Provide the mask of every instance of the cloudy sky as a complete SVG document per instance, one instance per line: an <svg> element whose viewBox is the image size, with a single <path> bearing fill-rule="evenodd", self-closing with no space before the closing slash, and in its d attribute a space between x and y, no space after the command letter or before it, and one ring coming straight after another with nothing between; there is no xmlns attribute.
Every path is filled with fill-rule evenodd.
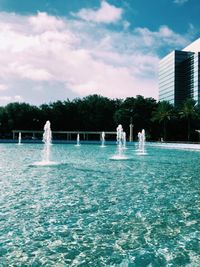
<svg viewBox="0 0 200 267"><path fill-rule="evenodd" d="M113 98L122 98L140 94L146 97L153 97L157 99L158 95L157 72L159 59L174 49L182 49L192 41L200 37L199 17L200 9L200 0L192 0L90 0L0 0L0 105L4 105L10 102L27 102L34 104L48 103L53 101L85 96L94 93Z"/></svg>

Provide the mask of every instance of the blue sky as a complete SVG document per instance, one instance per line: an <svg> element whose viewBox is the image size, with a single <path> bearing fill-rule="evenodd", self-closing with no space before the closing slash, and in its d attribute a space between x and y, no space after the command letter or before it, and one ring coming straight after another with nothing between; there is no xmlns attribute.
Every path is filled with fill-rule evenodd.
<svg viewBox="0 0 200 267"><path fill-rule="evenodd" d="M159 59L174 49L181 49L199 37L200 33L199 22L200 0L194 0L109 0L105 1L95 0L19 0L0 0L0 58L1 62L0 69L0 106L15 101L26 102L37 104L69 98L80 97L95 93L114 98L140 95L157 98L158 94L157 72Z"/></svg>

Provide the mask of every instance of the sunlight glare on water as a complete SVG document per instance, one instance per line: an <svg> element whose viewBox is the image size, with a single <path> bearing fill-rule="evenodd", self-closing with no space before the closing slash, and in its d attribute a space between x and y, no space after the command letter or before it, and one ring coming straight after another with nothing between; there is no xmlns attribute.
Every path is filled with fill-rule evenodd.
<svg viewBox="0 0 200 267"><path fill-rule="evenodd" d="M33 162L39 162L43 146L39 144L30 144L19 146L12 144L0 144L0 186L1 190L0 199L0 260L1 266L127 266L184 266L197 266L200 262L200 230L199 219L200 199L199 195L200 181L200 151L185 151L151 146L147 147L148 154L144 156L137 156L135 146L131 146L124 152L128 159L123 161L114 161L109 159L116 153L116 146L108 146L103 149L96 145L83 145L78 149L74 149L74 145L52 145L51 150L52 160L60 164L49 166L32 166Z"/></svg>

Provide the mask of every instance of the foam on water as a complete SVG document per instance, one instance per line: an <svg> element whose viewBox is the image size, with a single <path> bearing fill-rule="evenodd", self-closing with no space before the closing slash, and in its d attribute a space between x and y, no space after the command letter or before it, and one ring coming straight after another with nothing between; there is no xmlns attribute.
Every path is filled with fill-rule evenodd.
<svg viewBox="0 0 200 267"><path fill-rule="evenodd" d="M34 166L51 166L60 165L60 163L59 162L49 161L42 161L40 162L36 162L31 165Z"/></svg>
<svg viewBox="0 0 200 267"><path fill-rule="evenodd" d="M144 151L137 150L136 153L138 155L147 155L148 153Z"/></svg>
<svg viewBox="0 0 200 267"><path fill-rule="evenodd" d="M123 155L122 156L118 155L115 155L113 156L109 159L114 160L126 160L129 158Z"/></svg>

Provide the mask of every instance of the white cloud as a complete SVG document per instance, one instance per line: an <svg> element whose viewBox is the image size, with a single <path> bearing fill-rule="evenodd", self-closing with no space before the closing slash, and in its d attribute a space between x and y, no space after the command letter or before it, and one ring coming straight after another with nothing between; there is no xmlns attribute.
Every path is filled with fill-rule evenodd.
<svg viewBox="0 0 200 267"><path fill-rule="evenodd" d="M100 8L96 10L90 9L81 9L78 13L74 14L73 15L82 19L86 21L88 21L100 23L114 23L120 20L122 16L123 10L122 8L118 8L115 6L110 4L105 1L102 1L101 4Z"/></svg>
<svg viewBox="0 0 200 267"><path fill-rule="evenodd" d="M0 96L0 101L3 102L10 102L12 99L12 97L8 96Z"/></svg>
<svg viewBox="0 0 200 267"><path fill-rule="evenodd" d="M70 20L58 18L43 13L39 13L34 16L23 16L6 13L0 13L0 28L1 32L0 39L0 77L2 88L9 88L9 94L4 95L4 90L0 88L0 103L15 101L22 99L36 104L48 101L52 101L69 97L80 96L96 93L111 97L119 97L134 96L141 94L147 97L151 96L157 98L158 92L157 80L156 79L157 67L159 58L156 52L162 47L171 46L174 48L182 46L183 48L187 43L187 39L174 32L168 26L161 26L157 31L153 32L146 28L138 28L131 32L126 31L118 32L114 32L99 25L78 20Z"/></svg>
<svg viewBox="0 0 200 267"><path fill-rule="evenodd" d="M182 5L189 1L190 0L175 0L173 1L175 4Z"/></svg>
<svg viewBox="0 0 200 267"><path fill-rule="evenodd" d="M60 19L52 16L48 16L47 13L43 12L38 12L37 16L33 16L29 17L28 22L29 20L30 25L32 25L34 30L38 32L41 32L51 30L63 29L65 26L64 22Z"/></svg>
<svg viewBox="0 0 200 267"><path fill-rule="evenodd" d="M4 103L2 104L5 104L9 102L22 101L23 99L21 96L17 95L15 96L0 96L0 101Z"/></svg>
<svg viewBox="0 0 200 267"><path fill-rule="evenodd" d="M148 48L148 46L152 46L157 49L157 48L165 45L174 47L174 49L180 46L184 46L183 47L188 43L188 39L184 36L176 33L167 26L165 25L161 25L163 26L160 26L159 30L154 32L151 31L147 28L136 28L135 32L139 34L140 37L142 37L144 43Z"/></svg>
<svg viewBox="0 0 200 267"><path fill-rule="evenodd" d="M20 78L32 79L30 80L41 81L48 81L52 79L53 78L49 72L45 69L40 68L38 67L34 67L34 65L18 65L18 63L14 64L11 65L11 66L13 73L17 74L18 75L22 77Z"/></svg>
<svg viewBox="0 0 200 267"><path fill-rule="evenodd" d="M6 91L8 88L8 86L4 84L0 84L0 91Z"/></svg>
<svg viewBox="0 0 200 267"><path fill-rule="evenodd" d="M15 101L22 101L24 99L19 95L15 95L14 98Z"/></svg>

